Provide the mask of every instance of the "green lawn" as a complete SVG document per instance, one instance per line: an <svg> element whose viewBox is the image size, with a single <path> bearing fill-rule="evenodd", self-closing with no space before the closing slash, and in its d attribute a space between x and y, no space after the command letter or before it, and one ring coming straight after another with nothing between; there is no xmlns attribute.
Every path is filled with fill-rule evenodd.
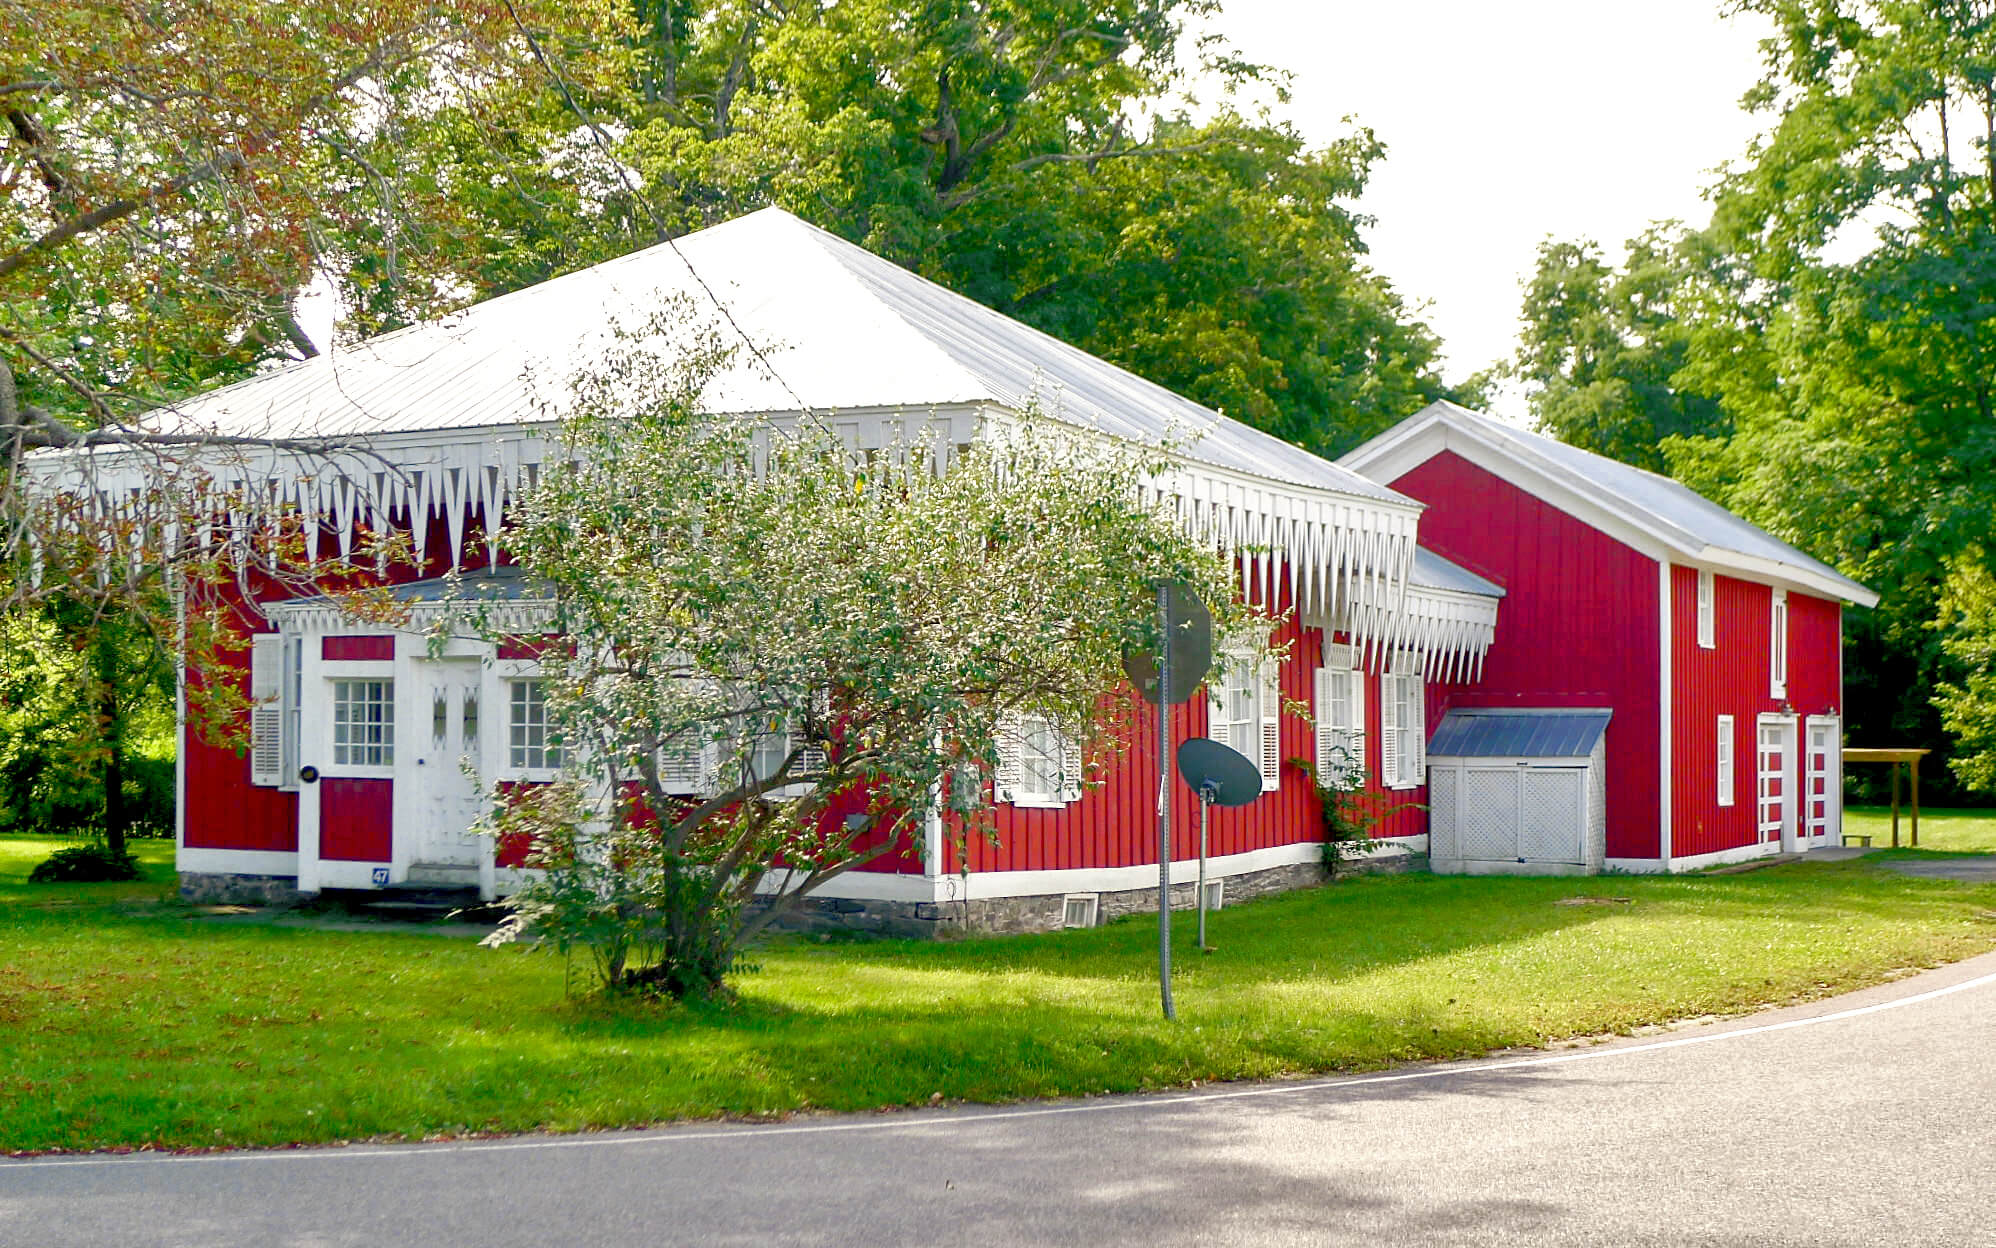
<svg viewBox="0 0 1996 1248"><path fill-rule="evenodd" d="M1921 810L1921 849L1949 853L1996 853L1996 810L1948 809ZM1845 811L1845 831L1871 833L1874 847L1891 845L1891 823L1889 807L1852 808ZM1901 806L1901 845L1910 845L1910 810Z"/></svg>
<svg viewBox="0 0 1996 1248"><path fill-rule="evenodd" d="M1452 1057L1836 992L1996 947L1996 888L1898 877L1862 861L1802 863L1718 877L1562 879L1368 878L1225 910L1213 916L1214 955L1179 946L1178 1026L1157 1020L1153 919L1052 936L915 943L783 943L761 952L734 1005L691 1008L567 999L558 959L416 933L340 932L201 918L170 900L165 871L150 885L29 887L20 881L49 844L0 840L0 1149L234 1145L638 1124L677 1118L978 1100L1095 1093ZM1557 904L1581 897L1628 898L1627 904Z"/></svg>

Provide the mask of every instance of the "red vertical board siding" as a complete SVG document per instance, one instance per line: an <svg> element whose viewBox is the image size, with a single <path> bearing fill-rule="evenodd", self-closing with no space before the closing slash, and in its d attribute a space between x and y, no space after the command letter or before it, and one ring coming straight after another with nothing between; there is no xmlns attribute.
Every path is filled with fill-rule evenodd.
<svg viewBox="0 0 1996 1248"><path fill-rule="evenodd" d="M1687 857L1750 846L1758 843L1756 799L1756 725L1760 714L1807 716L1840 713L1840 603L1791 592L1788 596L1788 678L1786 699L1771 697L1770 643L1772 587L1719 574L1714 579L1714 647L1700 647L1697 640L1697 570L1676 566L1672 569L1673 739L1673 855ZM1719 805L1717 770L1719 715L1734 717L1734 800L1730 806ZM1800 767L1802 728L1797 725L1797 763Z"/></svg>
<svg viewBox="0 0 1996 1248"><path fill-rule="evenodd" d="M180 746L184 767L185 805L184 844L190 848L293 852L297 849L297 794L252 784L248 752L205 742L192 723L183 731ZM247 649L224 657L215 678L233 681L247 696L250 656Z"/></svg>
<svg viewBox="0 0 1996 1248"><path fill-rule="evenodd" d="M393 780L379 778L327 777L317 782L320 805L320 857L325 860L387 862L391 859L391 835L393 808Z"/></svg>
<svg viewBox="0 0 1996 1248"><path fill-rule="evenodd" d="M1138 866L1157 862L1155 796L1157 780L1155 714L1145 711L1128 734L1123 752L1110 758L1080 800L1063 808L1033 809L1001 804L994 809L997 844L975 837L968 847L972 871L1037 870ZM1314 756L1313 730L1303 718L1285 712L1281 718L1282 787L1245 807L1213 809L1209 831L1209 854L1219 856L1321 839L1321 824L1310 779L1289 760ZM1309 705L1314 693L1314 672L1321 660L1321 638L1316 629L1303 629L1293 618L1285 621L1275 639L1292 647L1281 668L1280 683L1284 698ZM1181 780L1173 781L1173 859L1197 858L1200 814L1197 796ZM1173 745L1207 732L1207 708L1202 696L1173 710ZM957 864L952 853L943 869L952 871Z"/></svg>
<svg viewBox="0 0 1996 1248"><path fill-rule="evenodd" d="M1788 592L1789 650L1787 700L1797 715L1841 714L1842 700L1841 675L1841 602Z"/></svg>
<svg viewBox="0 0 1996 1248"><path fill-rule="evenodd" d="M1659 855L1660 661L1658 562L1446 450L1389 484L1428 505L1420 523L1420 544L1505 587L1495 634L1479 683L1429 689L1430 731L1449 707L1608 707L1614 712L1606 737L1608 856L1653 859Z"/></svg>

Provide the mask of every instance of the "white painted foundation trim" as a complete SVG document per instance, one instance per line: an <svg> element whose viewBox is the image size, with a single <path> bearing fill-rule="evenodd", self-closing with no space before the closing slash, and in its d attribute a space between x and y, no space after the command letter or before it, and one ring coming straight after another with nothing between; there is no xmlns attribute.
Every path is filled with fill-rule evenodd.
<svg viewBox="0 0 1996 1248"><path fill-rule="evenodd" d="M1156 886L1155 863L1123 868L1086 868L1046 871L1010 871L971 873L969 897L984 898L1130 890ZM935 877L898 873L854 871L835 877L812 891L812 898L918 902L954 901L963 899L963 877L958 875ZM1300 843L1208 859L1208 880L1316 860L1322 855L1321 842ZM1427 834L1381 839L1365 852L1348 856L1355 861L1427 852ZM498 869L495 881L501 896L538 874L530 871ZM1197 860L1174 862L1172 883L1196 883ZM757 889L760 894L773 894L789 884L789 873L772 872Z"/></svg>
<svg viewBox="0 0 1996 1248"><path fill-rule="evenodd" d="M1779 854L1782 850L1779 842L1766 842L1698 855L1676 858L1671 861L1669 869L1673 872L1695 871L1709 867L1749 861Z"/></svg>
<svg viewBox="0 0 1996 1248"><path fill-rule="evenodd" d="M850 871L827 881L811 891L810 896L819 898L919 902L933 902L941 899L936 879L921 875L878 872ZM757 893L767 895L786 890L790 886L791 872L771 872L760 884Z"/></svg>
<svg viewBox="0 0 1996 1248"><path fill-rule="evenodd" d="M1654 858L1608 858L1605 863L1606 871L1639 874L1679 873L1695 871L1714 866L1726 865L1772 856L1780 852L1779 843L1770 842L1738 847L1712 853L1680 857L1670 860L1667 867L1663 860Z"/></svg>
<svg viewBox="0 0 1996 1248"><path fill-rule="evenodd" d="M298 854L290 851L263 851L189 847L182 845L176 852L176 871L190 873L295 876L298 869Z"/></svg>

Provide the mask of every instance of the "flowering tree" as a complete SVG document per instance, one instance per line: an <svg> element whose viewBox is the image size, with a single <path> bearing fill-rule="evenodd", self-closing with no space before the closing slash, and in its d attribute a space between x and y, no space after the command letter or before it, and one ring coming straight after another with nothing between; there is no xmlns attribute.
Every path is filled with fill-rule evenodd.
<svg viewBox="0 0 1996 1248"><path fill-rule="evenodd" d="M518 793L496 821L500 836L531 836L541 877L513 899L514 913L496 940L538 929L558 948L594 951L607 984L696 996L719 988L742 944L826 881L884 855L918 850L927 813L942 801L966 815L949 823L962 836L990 826L979 814L1004 722L1028 713L1063 725L1098 758L1118 747L1130 704L1120 666L1125 646L1154 644L1154 584L1163 577L1189 581L1210 603L1231 604L1227 563L1137 496L1143 458L1082 444L1077 435L1029 417L1003 437L956 451L939 471L933 445L860 456L811 419L783 429L759 420L704 417L666 368L640 363L592 381L568 433L568 464L530 497L508 544L532 575L546 580L565 644L542 654L545 696L561 735L563 781ZM1223 624L1244 609L1221 605Z"/></svg>

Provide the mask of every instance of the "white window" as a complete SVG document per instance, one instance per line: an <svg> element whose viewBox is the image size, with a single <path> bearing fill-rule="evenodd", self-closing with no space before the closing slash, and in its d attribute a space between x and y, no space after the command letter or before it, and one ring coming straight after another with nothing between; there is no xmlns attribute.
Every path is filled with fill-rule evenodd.
<svg viewBox="0 0 1996 1248"><path fill-rule="evenodd" d="M1053 721L1041 716L1021 716L1002 723L997 734L998 768L995 787L997 800L1022 807L1059 807L1080 799L1083 762L1078 740Z"/></svg>
<svg viewBox="0 0 1996 1248"><path fill-rule="evenodd" d="M1316 675L1314 716L1315 720L1316 767L1320 783L1333 787L1362 787L1366 777L1365 745L1367 715L1364 672L1357 666L1355 649L1349 645L1325 644L1325 662Z"/></svg>
<svg viewBox="0 0 1996 1248"><path fill-rule="evenodd" d="M1717 718L1716 754L1717 804L1722 807L1729 807L1735 804L1736 796L1735 765L1735 737L1734 716L1720 714Z"/></svg>
<svg viewBox="0 0 1996 1248"><path fill-rule="evenodd" d="M1699 647L1710 649L1715 647L1715 574L1708 570L1700 570L1697 575L1697 643Z"/></svg>
<svg viewBox="0 0 1996 1248"><path fill-rule="evenodd" d="M508 758L510 769L522 772L552 772L562 767L562 749L549 713L545 680L529 678L509 681ZM469 740L474 731L468 722L464 733Z"/></svg>
<svg viewBox="0 0 1996 1248"><path fill-rule="evenodd" d="M1237 648L1225 653L1208 685L1209 707L1209 738L1228 746L1258 765L1264 793L1280 788L1280 694L1278 661L1272 655L1257 662L1250 651Z"/></svg>
<svg viewBox="0 0 1996 1248"><path fill-rule="evenodd" d="M1392 667L1381 679L1382 741L1382 780L1387 788L1402 789L1419 787L1425 780L1425 688L1417 654L1403 652L1395 656Z"/></svg>
<svg viewBox="0 0 1996 1248"><path fill-rule="evenodd" d="M331 682L333 697L333 763L342 767L389 768L394 763L394 683L392 679L336 679Z"/></svg>
<svg viewBox="0 0 1996 1248"><path fill-rule="evenodd" d="M1787 696L1788 605L1785 590L1774 589L1771 597L1769 665L1771 698L1781 699Z"/></svg>

